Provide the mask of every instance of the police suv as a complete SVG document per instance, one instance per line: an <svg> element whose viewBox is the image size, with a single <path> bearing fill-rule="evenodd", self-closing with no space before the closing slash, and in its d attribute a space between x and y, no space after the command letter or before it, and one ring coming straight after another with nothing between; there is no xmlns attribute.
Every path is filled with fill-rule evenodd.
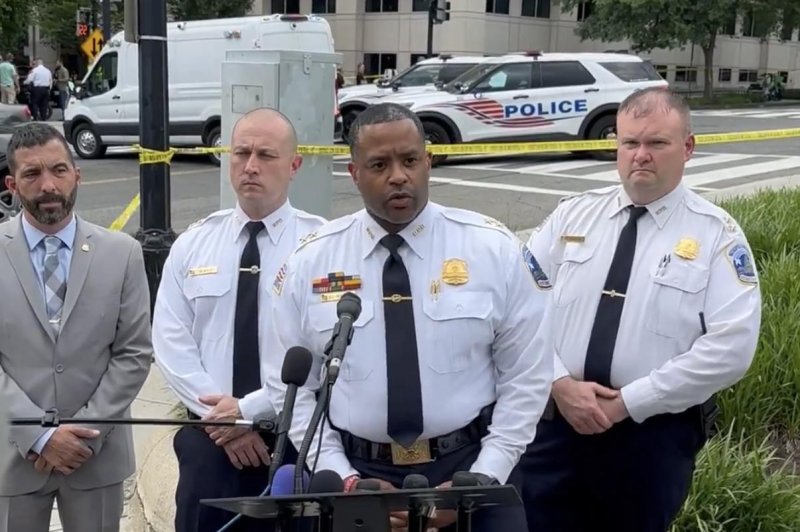
<svg viewBox="0 0 800 532"><path fill-rule="evenodd" d="M488 58L479 56L463 56L439 55L438 57L421 60L391 79L387 80L381 80L375 84L365 84L346 87L339 90L338 95L338 103L342 119L342 136L346 139L350 126L360 112L373 102L374 98L392 97L399 95L417 94L421 92L435 91L445 85Z"/></svg>
<svg viewBox="0 0 800 532"><path fill-rule="evenodd" d="M370 104L388 101L404 105L416 112L424 124L427 140L435 144L487 142L511 142L547 140L613 139L616 129L616 111L622 101L634 91L654 86L668 86L651 64L636 56L613 53L554 53L526 52L485 59L482 63L446 85L440 91L371 99ZM605 158L614 152L604 151L595 154Z"/></svg>

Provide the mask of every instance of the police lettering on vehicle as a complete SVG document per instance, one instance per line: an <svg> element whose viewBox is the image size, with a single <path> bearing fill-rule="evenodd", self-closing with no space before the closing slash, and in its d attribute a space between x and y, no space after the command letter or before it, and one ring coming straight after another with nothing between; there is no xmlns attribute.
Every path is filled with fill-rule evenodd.
<svg viewBox="0 0 800 532"><path fill-rule="evenodd" d="M586 112L588 109L587 104L587 100L582 99L576 100L566 100L546 102L528 103L521 105L508 105L504 106L504 114L505 118L511 118L517 116L521 116L525 117L532 116L542 116Z"/></svg>

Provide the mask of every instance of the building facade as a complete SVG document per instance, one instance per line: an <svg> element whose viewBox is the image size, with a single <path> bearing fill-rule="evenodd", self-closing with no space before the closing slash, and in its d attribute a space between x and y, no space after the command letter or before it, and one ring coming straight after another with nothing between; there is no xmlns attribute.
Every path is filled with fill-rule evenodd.
<svg viewBox="0 0 800 532"><path fill-rule="evenodd" d="M451 0L450 21L434 27L433 50L435 54L483 55L529 50L568 52L627 51L627 42L608 43L581 40L575 33L578 23L591 13L591 1L581 3L575 10L566 13L555 0ZM314 13L324 16L330 23L338 52L343 53L343 69L346 76L353 76L358 64L364 62L368 74L377 75L389 69L403 70L425 55L427 48L427 0L255 0L251 14L294 13ZM767 73L780 74L789 88L800 88L800 42L797 28L765 40L755 36L758 22L751 14L738 13L718 37L713 63L714 87L721 89L738 89L760 80ZM688 45L680 50L657 50L643 54L674 87L684 90L702 90L705 60L701 47Z"/></svg>

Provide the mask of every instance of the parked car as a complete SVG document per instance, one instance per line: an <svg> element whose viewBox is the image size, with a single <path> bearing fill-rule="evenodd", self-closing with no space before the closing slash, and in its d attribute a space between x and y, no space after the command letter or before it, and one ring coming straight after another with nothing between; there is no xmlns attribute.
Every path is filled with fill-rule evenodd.
<svg viewBox="0 0 800 532"><path fill-rule="evenodd" d="M5 183L5 176L9 174L8 165L6 159L6 149L10 136L8 135L0 135L0 224L15 216L19 211L19 207L18 203L12 195L6 188Z"/></svg>
<svg viewBox="0 0 800 532"><path fill-rule="evenodd" d="M0 134L12 134L14 128L22 124L29 122L31 118L31 113L27 105L15 104L13 105L0 103ZM7 138L3 144L3 149L7 144Z"/></svg>

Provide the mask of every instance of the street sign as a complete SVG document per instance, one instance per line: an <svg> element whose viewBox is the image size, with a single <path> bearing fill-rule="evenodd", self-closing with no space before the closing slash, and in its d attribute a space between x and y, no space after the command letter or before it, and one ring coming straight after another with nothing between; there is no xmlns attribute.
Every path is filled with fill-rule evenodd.
<svg viewBox="0 0 800 532"><path fill-rule="evenodd" d="M81 37L86 37L89 35L89 31L91 19L91 8L79 8L76 12L76 36Z"/></svg>
<svg viewBox="0 0 800 532"><path fill-rule="evenodd" d="M104 43L102 32L100 29L96 28L87 39L82 42L80 46L82 50L91 63L95 58L100 52Z"/></svg>

